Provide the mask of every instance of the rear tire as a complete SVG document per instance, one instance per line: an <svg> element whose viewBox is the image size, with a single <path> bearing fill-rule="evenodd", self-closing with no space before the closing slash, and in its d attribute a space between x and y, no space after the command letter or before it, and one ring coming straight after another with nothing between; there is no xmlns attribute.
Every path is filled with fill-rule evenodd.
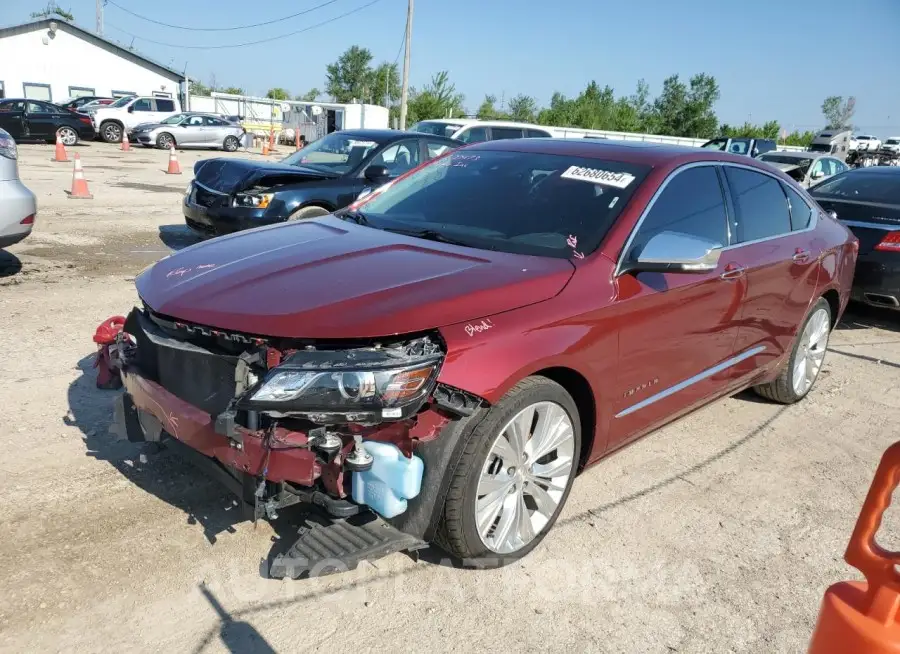
<svg viewBox="0 0 900 654"><path fill-rule="evenodd" d="M294 212L289 216L288 220L293 221L304 220L327 215L332 212L322 207L318 206L306 206Z"/></svg>
<svg viewBox="0 0 900 654"><path fill-rule="evenodd" d="M108 143L122 143L123 126L117 122L111 121L107 121L100 126L100 133L103 140Z"/></svg>
<svg viewBox="0 0 900 654"><path fill-rule="evenodd" d="M68 147L76 145L78 142L78 134L73 128L66 126L62 126L56 132L64 146Z"/></svg>
<svg viewBox="0 0 900 654"><path fill-rule="evenodd" d="M240 140L233 136L229 136L224 139L223 146L224 151L229 152L234 152L238 150L240 146Z"/></svg>
<svg viewBox="0 0 900 654"><path fill-rule="evenodd" d="M813 305L797 334L790 357L778 376L774 381L754 387L755 391L763 397L772 401L784 404L796 403L807 395L815 383L822 368L832 325L831 307L826 299L820 297Z"/></svg>
<svg viewBox="0 0 900 654"><path fill-rule="evenodd" d="M472 434L452 475L440 525L436 537L437 544L454 556L475 567L508 564L526 555L538 545L553 526L567 499L577 471L581 442L579 414L573 398L560 385L544 377L529 377L519 383L493 407ZM515 445L516 434L522 434L522 448Z"/></svg>

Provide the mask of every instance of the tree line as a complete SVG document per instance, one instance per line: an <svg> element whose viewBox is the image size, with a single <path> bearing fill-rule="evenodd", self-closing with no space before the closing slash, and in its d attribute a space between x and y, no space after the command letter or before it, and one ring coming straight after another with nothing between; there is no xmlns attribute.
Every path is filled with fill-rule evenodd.
<svg viewBox="0 0 900 654"><path fill-rule="evenodd" d="M647 81L638 80L634 94L618 96L612 87L592 81L574 98L555 92L548 106L541 107L533 96L520 94L498 104L497 95L487 95L472 114L483 120L511 120L552 126L654 134L709 139L721 136L777 139L788 145L808 146L815 136L815 132L795 130L783 137L781 125L774 119L759 125L746 122L740 126L720 123L713 107L721 95L717 80L711 75L699 72L684 81L677 73L665 79L659 94L653 98ZM353 45L326 67L324 93L317 88L294 96L293 100L314 101L323 95L338 103L363 102L389 107L392 122L399 116L400 78L397 63L385 62L375 65L372 53L364 47ZM430 82L419 88L410 87L407 109L407 123L411 124L420 120L466 116L465 98L450 80L448 71L440 71L432 76ZM825 128L852 128L851 122L855 109L855 97L830 96L822 104ZM206 95L213 90L242 94L243 90L235 87L215 88L214 79L210 87L192 81L191 93ZM291 99L291 95L285 88L272 88L267 93L267 97L282 100Z"/></svg>

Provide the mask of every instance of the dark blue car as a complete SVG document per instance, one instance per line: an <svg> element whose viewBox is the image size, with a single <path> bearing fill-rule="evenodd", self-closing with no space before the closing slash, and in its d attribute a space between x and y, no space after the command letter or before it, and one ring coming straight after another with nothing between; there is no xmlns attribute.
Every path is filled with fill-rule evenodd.
<svg viewBox="0 0 900 654"><path fill-rule="evenodd" d="M329 214L350 204L364 191L374 189L425 162L463 144L447 137L405 131L360 129L335 132L315 141L278 162L262 162L239 159L219 158L198 161L194 167L194 179L185 195L183 209L187 225L204 236L222 235L260 226Z"/></svg>

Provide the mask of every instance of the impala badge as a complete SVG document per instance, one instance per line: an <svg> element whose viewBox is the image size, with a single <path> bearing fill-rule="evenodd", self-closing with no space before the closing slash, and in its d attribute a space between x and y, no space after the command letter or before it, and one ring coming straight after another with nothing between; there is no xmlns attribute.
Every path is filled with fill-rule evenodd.
<svg viewBox="0 0 900 654"><path fill-rule="evenodd" d="M659 378L654 378L624 392L623 397L626 398L633 396L634 394L645 390L651 388L659 383Z"/></svg>

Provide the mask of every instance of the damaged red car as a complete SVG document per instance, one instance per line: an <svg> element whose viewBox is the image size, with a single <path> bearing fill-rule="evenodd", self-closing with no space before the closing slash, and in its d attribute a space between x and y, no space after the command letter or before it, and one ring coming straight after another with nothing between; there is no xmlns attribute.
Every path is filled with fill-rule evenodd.
<svg viewBox="0 0 900 654"><path fill-rule="evenodd" d="M433 542L465 562L509 561L529 553L553 527L581 469L636 438L717 398L751 387L775 402L794 403L808 394L821 368L830 333L847 304L857 251L857 240L784 174L747 158L699 149L542 139L485 142L452 152L390 183L335 215L253 230L199 244L159 261L136 279L141 303L129 315L108 356L125 387L116 412L130 441L162 441L195 461L241 496L257 518L273 517L293 504L312 505L330 520L319 522L270 565L271 576L302 576L329 559L351 568L360 560Z"/></svg>

